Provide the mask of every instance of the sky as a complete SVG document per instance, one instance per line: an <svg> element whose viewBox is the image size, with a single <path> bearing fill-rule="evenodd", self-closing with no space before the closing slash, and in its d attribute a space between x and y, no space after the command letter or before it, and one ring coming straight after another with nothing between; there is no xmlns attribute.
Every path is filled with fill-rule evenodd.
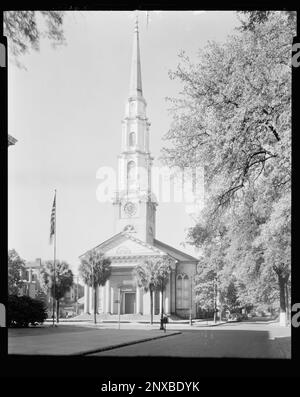
<svg viewBox="0 0 300 397"><path fill-rule="evenodd" d="M42 40L39 52L32 51L18 59L25 68L18 68L11 60L8 75L8 132L18 140L15 146L9 146L8 162L8 249L14 248L22 258L29 261L39 257L43 260L53 259L53 247L49 243L51 209L54 195L57 188L57 258L68 262L76 274L79 263L79 255L99 244L114 234L114 209L110 203L101 203L97 200L96 193L99 182L96 177L98 168L106 166L117 168L117 157L121 149L121 122L125 114L125 106L129 93L130 69L135 13L127 11L118 12L114 11L67 12L64 23L66 44L54 49L46 39ZM180 83L169 78L168 71L177 68L179 51L184 50L192 61L197 61L197 51L204 47L208 40L225 41L239 23L235 12L152 11L149 15L149 22L147 28L145 12L139 12L139 24L143 93L147 103L147 116L150 122L150 147L155 166L159 166L160 151L166 143L162 138L167 133L172 119L168 111L169 105L165 98L177 96L182 87ZM189 245L182 246L186 239L186 230L195 223L182 203L158 203L156 220L156 238L197 257L197 252Z"/></svg>

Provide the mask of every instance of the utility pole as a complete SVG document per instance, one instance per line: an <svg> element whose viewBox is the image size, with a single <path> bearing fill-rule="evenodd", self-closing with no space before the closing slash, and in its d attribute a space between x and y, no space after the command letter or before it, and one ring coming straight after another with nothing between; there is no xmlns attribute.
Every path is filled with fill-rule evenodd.
<svg viewBox="0 0 300 397"><path fill-rule="evenodd" d="M52 235L54 238L54 249L53 256L54 254L53 267L53 328L55 325L55 305L56 301L55 297L56 291L56 273L55 269L56 261L56 188L54 198L51 215L51 223L50 238L50 242L52 242Z"/></svg>

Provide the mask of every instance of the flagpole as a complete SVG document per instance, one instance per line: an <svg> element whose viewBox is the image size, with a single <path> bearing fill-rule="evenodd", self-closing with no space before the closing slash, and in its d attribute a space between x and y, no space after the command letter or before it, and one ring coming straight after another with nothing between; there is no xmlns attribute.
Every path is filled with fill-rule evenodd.
<svg viewBox="0 0 300 397"><path fill-rule="evenodd" d="M56 283L56 188L55 190L55 210L54 229L54 254L53 271L54 275L53 280L54 281L53 288L53 326L55 326L55 305L56 301L55 297Z"/></svg>

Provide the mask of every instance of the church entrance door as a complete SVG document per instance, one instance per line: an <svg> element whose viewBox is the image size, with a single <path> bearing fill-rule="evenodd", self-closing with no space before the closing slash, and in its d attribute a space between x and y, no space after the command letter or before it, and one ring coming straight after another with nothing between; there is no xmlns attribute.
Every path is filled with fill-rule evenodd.
<svg viewBox="0 0 300 397"><path fill-rule="evenodd" d="M125 314L134 314L135 312L135 293L127 293L129 292L125 293Z"/></svg>

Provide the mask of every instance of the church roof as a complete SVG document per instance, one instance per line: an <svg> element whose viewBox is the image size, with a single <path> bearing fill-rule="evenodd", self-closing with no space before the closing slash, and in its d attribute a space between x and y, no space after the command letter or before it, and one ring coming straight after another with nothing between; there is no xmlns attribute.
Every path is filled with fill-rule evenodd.
<svg viewBox="0 0 300 397"><path fill-rule="evenodd" d="M123 231L121 232L116 234L110 238L101 243L95 247L87 251L78 258L81 258L91 251L95 249L103 250L105 252L112 244L123 241L128 240L129 240L133 241L142 246L149 249L156 254L161 255L167 255L165 254L167 253L160 249L133 236L132 233L128 233Z"/></svg>
<svg viewBox="0 0 300 397"><path fill-rule="evenodd" d="M40 268L42 266L42 262L40 258L35 259L37 260L31 261L26 261L25 263L25 267L28 268Z"/></svg>
<svg viewBox="0 0 300 397"><path fill-rule="evenodd" d="M167 253L171 256L180 261L198 262L200 260L179 250L160 241L156 239L154 239L154 246L159 249L162 250Z"/></svg>
<svg viewBox="0 0 300 397"><path fill-rule="evenodd" d="M116 234L90 250L81 255L80 258L84 257L86 254L95 249L97 250L101 250L105 253L109 251L112 252L108 256L116 258L140 256L144 256L147 251L154 256L164 256L166 255L177 261L194 262L198 262L198 259L191 256L168 245L157 240L154 240L154 244L150 244L135 237L131 234L123 231ZM115 247L127 240L130 240L143 248L145 250L138 250L135 252L130 252L130 255L124 252L119 254L117 251L113 252L111 251L113 247Z"/></svg>

